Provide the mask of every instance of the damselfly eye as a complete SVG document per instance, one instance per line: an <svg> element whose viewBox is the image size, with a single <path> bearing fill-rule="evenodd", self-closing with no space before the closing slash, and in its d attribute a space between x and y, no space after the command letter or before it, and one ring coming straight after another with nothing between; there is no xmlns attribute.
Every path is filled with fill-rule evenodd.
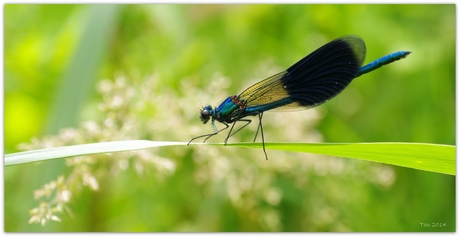
<svg viewBox="0 0 460 237"><path fill-rule="evenodd" d="M211 116L210 117L210 112L212 109L213 108L209 105L205 106L201 112L199 118L200 116L201 121L205 124L209 120Z"/></svg>

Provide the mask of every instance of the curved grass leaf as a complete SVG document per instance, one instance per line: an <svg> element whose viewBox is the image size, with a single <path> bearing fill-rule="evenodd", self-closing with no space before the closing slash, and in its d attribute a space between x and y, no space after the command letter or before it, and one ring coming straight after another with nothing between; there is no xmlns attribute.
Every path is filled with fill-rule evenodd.
<svg viewBox="0 0 460 237"><path fill-rule="evenodd" d="M10 154L5 155L5 166L34 162L77 156L86 155L105 153L109 153L125 151L129 151L150 148L163 146L182 145L187 145L186 142L151 141L145 140L128 140L126 141L119 141L105 142L68 146L58 147L27 151Z"/></svg>
<svg viewBox="0 0 460 237"><path fill-rule="evenodd" d="M421 170L453 175L455 175L455 146L449 145L432 144L424 143L395 143L388 142L384 143L266 143L266 148L280 150L312 153L333 156L358 159L411 168ZM232 146L249 147L260 148L261 145L249 143L242 143L238 144L226 144Z"/></svg>
<svg viewBox="0 0 460 237"><path fill-rule="evenodd" d="M423 143L265 143L267 149L272 149L288 151L303 152L358 159L411 168L421 170L446 174L455 175L455 146ZM165 146L174 146L179 145L186 146L187 142L154 141L141 140L132 140L128 141L123 141L105 142L61 147L41 149L5 155L5 166L76 156L102 153L106 153L135 150ZM233 143L226 146L231 146L257 148L261 148L261 143ZM194 145L225 145L221 143L215 144L191 143Z"/></svg>

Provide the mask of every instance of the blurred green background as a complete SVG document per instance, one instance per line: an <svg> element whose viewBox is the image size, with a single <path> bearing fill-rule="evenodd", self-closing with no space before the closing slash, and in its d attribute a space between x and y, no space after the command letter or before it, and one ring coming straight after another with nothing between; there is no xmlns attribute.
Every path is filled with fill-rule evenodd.
<svg viewBox="0 0 460 237"><path fill-rule="evenodd" d="M211 130L210 124L202 125L198 118L198 109L205 104L217 105L229 95L236 94L249 85L285 69L316 48L344 34L355 34L363 37L367 47L366 63L396 50L411 50L411 56L356 79L340 95L318 108L299 112L266 113L264 117L265 141L291 142L419 142L455 145L455 5L147 5L27 5L5 4L4 11L5 154L19 151L18 144L30 142L33 137L56 136L63 127L81 128L84 121L102 122L107 115L97 106L105 95L97 92L97 82L123 77L127 88L136 91L133 100L142 101L142 107L126 112L129 122L138 125L123 136L112 138L186 141ZM71 215L64 212L59 216L63 221L28 225L29 210L39 205L32 193L60 175L68 175L72 170L61 160L5 168L5 232L93 231L411 231L455 231L455 177L363 161L268 150L270 160L266 162L260 149L191 146L147 150L173 163L175 168L169 174L154 168L140 176L133 156L124 172L114 172L102 160L97 167L100 190L92 191L85 187L73 196L69 206ZM251 141L258 124L254 123L229 141ZM420 223L446 223L440 228L424 226ZM140 90L147 90L148 99L139 99ZM222 142L226 135L219 135L210 142ZM100 142L96 136L83 142ZM118 118L122 128L126 118Z"/></svg>

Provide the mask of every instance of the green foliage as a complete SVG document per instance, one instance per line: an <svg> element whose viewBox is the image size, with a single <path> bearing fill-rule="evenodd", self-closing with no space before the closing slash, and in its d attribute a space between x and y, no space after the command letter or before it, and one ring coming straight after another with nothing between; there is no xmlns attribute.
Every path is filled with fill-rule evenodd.
<svg viewBox="0 0 460 237"><path fill-rule="evenodd" d="M365 40L367 49L366 62L398 50L412 50L411 56L365 75L352 82L340 95L318 108L292 113L268 113L264 115L264 134L267 142L316 143L373 143L382 142L455 144L455 5L402 5L360 4L344 5L74 5L6 4L4 8L5 153L53 147L122 140L188 141L193 137L211 131L210 125L202 125L197 117L199 105L216 105L229 95L235 94L253 83L283 70L316 48L343 34L357 34ZM98 231L420 231L455 231L455 176L447 175L358 160L293 152L269 150L270 160L266 162L260 149L248 149L212 146L173 147L70 158L5 167L5 232ZM257 126L252 124L228 141L251 141ZM221 134L209 142L221 142L225 137ZM433 223L443 223L442 227L426 227ZM71 78L71 86L65 85L66 78ZM44 223L44 227L29 222Z"/></svg>

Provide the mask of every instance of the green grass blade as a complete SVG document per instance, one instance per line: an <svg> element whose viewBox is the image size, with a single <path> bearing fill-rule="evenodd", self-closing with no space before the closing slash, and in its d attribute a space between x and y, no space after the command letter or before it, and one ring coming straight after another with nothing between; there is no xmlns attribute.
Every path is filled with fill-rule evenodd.
<svg viewBox="0 0 460 237"><path fill-rule="evenodd" d="M382 163L444 174L455 175L455 146L449 145L430 144L422 143L266 143L266 148L287 151L304 152L357 159ZM9 154L5 156L5 166L76 156L103 153L136 150L164 146L180 145L185 146L187 142L150 141L144 140L132 140L126 141L107 142L50 148ZM257 148L261 147L261 143L233 143L226 146L231 146ZM191 143L194 145L200 144L205 145L224 145L222 144L213 144Z"/></svg>
<svg viewBox="0 0 460 237"><path fill-rule="evenodd" d="M61 128L74 126L78 124L78 116L85 101L91 94L97 77L98 70L100 70L99 66L111 40L119 11L119 5L102 4L98 5L88 5L88 20L80 41L70 62L66 72L58 89L47 127L47 133L52 134L57 133Z"/></svg>
<svg viewBox="0 0 460 237"><path fill-rule="evenodd" d="M304 152L364 160L411 168L416 169L452 175L455 175L455 146L423 143L393 143L390 142L386 143L266 143L266 148L280 150L289 151ZM262 144L256 143L238 143L236 144L227 144L231 146L248 147L260 148Z"/></svg>
<svg viewBox="0 0 460 237"><path fill-rule="evenodd" d="M85 155L116 152L137 150L142 149L164 146L181 145L186 145L186 142L151 141L145 140L129 140L127 141L119 141L95 143L78 145L48 148L15 153L5 155L5 166L21 164L48 160L62 158Z"/></svg>

